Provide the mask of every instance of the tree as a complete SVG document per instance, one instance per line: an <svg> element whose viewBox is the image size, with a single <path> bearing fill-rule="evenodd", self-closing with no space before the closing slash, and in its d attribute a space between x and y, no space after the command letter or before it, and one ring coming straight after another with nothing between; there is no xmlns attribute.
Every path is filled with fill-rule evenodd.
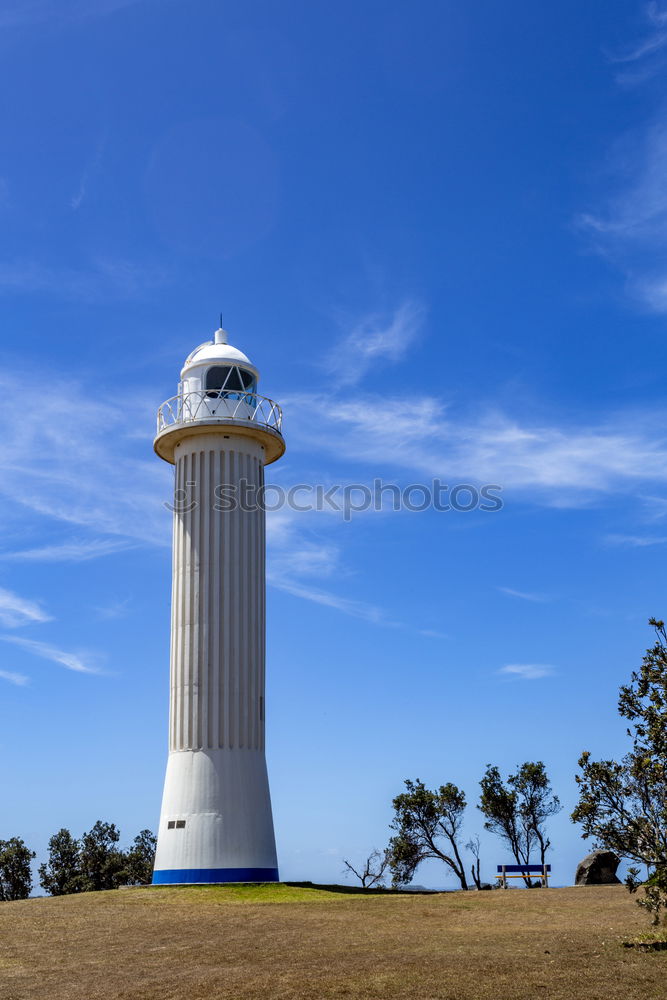
<svg viewBox="0 0 667 1000"><path fill-rule="evenodd" d="M405 781L406 791L392 800L395 816L390 827L397 832L388 846L389 864L392 872L394 885L403 885L411 881L418 866L423 860L430 858L441 860L449 867L459 880L462 889L467 889L466 875L458 844L466 802L464 793L452 783L444 784L436 791L430 790L418 779Z"/></svg>
<svg viewBox="0 0 667 1000"><path fill-rule="evenodd" d="M475 837L470 839L465 845L466 849L472 854L474 860L470 870L473 881L477 889L481 890L480 861L481 846L479 836L475 834Z"/></svg>
<svg viewBox="0 0 667 1000"><path fill-rule="evenodd" d="M631 750L618 762L611 760L592 761L590 751L583 752L579 761L580 773L576 777L579 790L579 800L571 819L582 824L583 838L594 837L596 844L612 850L622 857L646 866L649 871L644 897L640 902L652 915L655 925L659 922L662 907L667 907L667 634L663 620L650 619L649 623L656 632L656 643L646 651L640 670L632 673L630 683L620 687L618 705L619 715L630 722L627 732L632 741ZM639 868L631 868L627 886L634 892L639 885Z"/></svg>
<svg viewBox="0 0 667 1000"><path fill-rule="evenodd" d="M135 837L132 847L124 855L125 863L122 875L123 880L122 884L133 885L151 884L152 880L157 838L152 831L144 829Z"/></svg>
<svg viewBox="0 0 667 1000"><path fill-rule="evenodd" d="M546 833L546 820L560 811L561 807L558 797L554 795L543 762L524 762L514 774L509 776L505 786L497 766L488 765L480 784L482 790L479 807L486 819L485 829L497 834L508 846L518 865L529 865L535 849L539 849L540 863L544 864L550 841ZM529 875L523 875L526 886L532 885Z"/></svg>
<svg viewBox="0 0 667 1000"><path fill-rule="evenodd" d="M387 868L389 864L389 855L386 849L383 853L375 848L366 859L362 867L357 869L346 859L342 860L346 869L360 880L362 887L369 888L382 885L383 879Z"/></svg>
<svg viewBox="0 0 667 1000"><path fill-rule="evenodd" d="M561 811L562 807L559 798L553 794L550 782L543 762L525 762L516 774L508 779L518 796L520 816L525 827L533 836L539 849L540 864L544 865L546 861L546 854L552 844L546 833L546 821Z"/></svg>
<svg viewBox="0 0 667 1000"><path fill-rule="evenodd" d="M79 843L72 835L69 830L62 828L50 838L48 862L39 865L39 875L41 887L49 894L55 896L80 892L84 889L84 883L81 866L80 847Z"/></svg>
<svg viewBox="0 0 667 1000"><path fill-rule="evenodd" d="M124 872L127 858L117 846L121 834L114 824L106 823L98 820L90 831L83 834L80 843L80 857L83 891L95 891L112 889L126 883Z"/></svg>
<svg viewBox="0 0 667 1000"><path fill-rule="evenodd" d="M32 881L31 862L35 857L35 853L30 850L21 838L14 837L6 841L0 840L0 901L6 901L19 900L28 898L32 889Z"/></svg>
<svg viewBox="0 0 667 1000"><path fill-rule="evenodd" d="M53 896L81 892L116 888L123 885L147 884L151 883L157 837L149 830L142 830L135 838L130 849L124 852L117 847L121 835L115 825L98 821L90 831L77 841L67 829L61 829L49 839L49 861L39 866L40 883L46 892Z"/></svg>

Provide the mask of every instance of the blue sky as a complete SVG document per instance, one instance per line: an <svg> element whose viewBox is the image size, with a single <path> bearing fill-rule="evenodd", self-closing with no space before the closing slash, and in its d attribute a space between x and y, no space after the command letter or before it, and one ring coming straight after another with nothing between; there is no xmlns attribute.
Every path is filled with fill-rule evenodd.
<svg viewBox="0 0 667 1000"><path fill-rule="evenodd" d="M233 342L260 366L263 392L284 404L287 455L268 472L275 483L461 482L502 484L502 512L364 513L347 523L332 513L279 513L269 519L267 744L281 872L285 879L342 880L341 865L387 843L392 800L406 777L461 784L470 800L465 833L481 831L476 785L489 761L507 771L526 759L544 759L566 809L551 825L555 882L567 883L586 848L569 821L579 752L614 757L626 747L615 694L651 640L646 619L666 614L663 567L667 540L667 446L664 377L667 310L667 6L630 2L467 2L261 3L0 0L0 299L1 363L0 738L3 798L1 836L23 835L43 857L49 835L64 824L78 834L101 818L117 822L127 839L157 822L166 755L169 604L171 470L152 453L155 410L174 391L184 356L213 332L221 308ZM483 838L483 870L488 877L506 853L494 839ZM420 884L452 885L435 862L417 873Z"/></svg>

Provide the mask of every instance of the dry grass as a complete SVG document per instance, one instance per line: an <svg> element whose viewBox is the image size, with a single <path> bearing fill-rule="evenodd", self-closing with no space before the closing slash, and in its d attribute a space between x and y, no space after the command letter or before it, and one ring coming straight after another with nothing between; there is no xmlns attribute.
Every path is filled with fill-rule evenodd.
<svg viewBox="0 0 667 1000"><path fill-rule="evenodd" d="M363 998L404 998L462 1000L519 1000L530 997L551 1000L663 1000L667 994L667 952L646 954L622 947L620 942L645 930L645 919L623 887L444 894L435 896L344 894L313 888L266 886L138 889L0 904L0 998L7 1000L207 1000Z"/></svg>

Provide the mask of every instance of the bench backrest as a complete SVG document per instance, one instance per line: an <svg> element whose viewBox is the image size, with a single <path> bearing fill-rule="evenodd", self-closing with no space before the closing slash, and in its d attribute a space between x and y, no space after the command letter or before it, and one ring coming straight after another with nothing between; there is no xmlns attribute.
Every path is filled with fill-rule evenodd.
<svg viewBox="0 0 667 1000"><path fill-rule="evenodd" d="M551 872L551 865L545 865L535 864L525 865L510 864L506 865L497 865L497 873L502 873L504 868L505 873L513 873L542 874L545 868L548 874Z"/></svg>

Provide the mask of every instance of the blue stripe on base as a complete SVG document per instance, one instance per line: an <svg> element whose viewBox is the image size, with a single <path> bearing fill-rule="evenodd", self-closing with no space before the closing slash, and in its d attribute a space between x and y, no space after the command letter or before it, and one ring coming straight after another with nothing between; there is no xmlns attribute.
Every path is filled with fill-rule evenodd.
<svg viewBox="0 0 667 1000"><path fill-rule="evenodd" d="M207 884L222 883L265 882L279 882L278 868L214 868L212 869L193 869L155 870L152 885L186 884L203 883Z"/></svg>

